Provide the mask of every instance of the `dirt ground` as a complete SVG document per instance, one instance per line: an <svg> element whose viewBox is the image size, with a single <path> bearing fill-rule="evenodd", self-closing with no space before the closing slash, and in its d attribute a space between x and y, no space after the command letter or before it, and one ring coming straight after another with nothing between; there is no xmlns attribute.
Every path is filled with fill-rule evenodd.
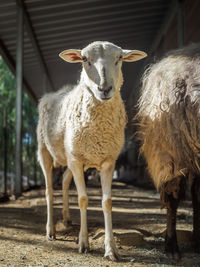
<svg viewBox="0 0 200 267"><path fill-rule="evenodd" d="M75 189L70 190L70 207L72 218L72 225L67 229L64 228L61 218L62 201L61 190L54 190L54 215L56 223L57 240L53 241L47 241L45 235L46 213L46 204L44 194L44 189L30 191L25 193L16 201L12 200L6 203L0 203L0 266L11 266L20 267L25 266L34 267L38 266L49 267L63 266L104 267L155 266L200 266L200 255L193 253L191 247L192 213L190 201L185 201L178 210L178 239L182 254L182 258L178 263L169 258L163 253L164 241L164 235L166 219L165 217L166 211L160 209L159 195L154 191L140 189L120 183L113 183L113 227L117 245L121 258L121 262L111 262L103 258L104 252L104 224L103 215L101 207L101 189L97 185L88 187L89 202L88 215L88 221L90 248L89 254L78 254L77 238L79 230L79 211L77 203L77 194Z"/></svg>

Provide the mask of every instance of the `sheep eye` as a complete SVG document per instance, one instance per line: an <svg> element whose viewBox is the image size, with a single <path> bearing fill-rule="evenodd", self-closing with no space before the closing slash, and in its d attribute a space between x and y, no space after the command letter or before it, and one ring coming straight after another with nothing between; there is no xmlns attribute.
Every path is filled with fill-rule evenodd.
<svg viewBox="0 0 200 267"><path fill-rule="evenodd" d="M122 61L122 55L120 55L118 60L117 60L115 64L116 66L121 59Z"/></svg>
<svg viewBox="0 0 200 267"><path fill-rule="evenodd" d="M83 62L87 62L87 58L84 56L82 57L83 61Z"/></svg>
<svg viewBox="0 0 200 267"><path fill-rule="evenodd" d="M85 56L82 57L83 61L83 62L87 62L89 66L91 66L91 62L89 61L88 60Z"/></svg>

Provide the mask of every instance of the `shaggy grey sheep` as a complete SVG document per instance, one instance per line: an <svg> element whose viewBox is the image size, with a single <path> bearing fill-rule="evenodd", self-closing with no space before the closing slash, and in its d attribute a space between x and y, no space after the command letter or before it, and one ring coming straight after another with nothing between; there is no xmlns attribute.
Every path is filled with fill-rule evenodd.
<svg viewBox="0 0 200 267"><path fill-rule="evenodd" d="M193 234L193 238L195 249L199 251L200 247L200 45L192 45L188 47L170 53L159 62L149 67L143 77L143 83L141 96L138 105L139 109L137 117L139 121L140 127L138 133L141 140L141 151L144 155L147 161L149 171L155 184L156 188L160 190L162 204L167 207L167 226L165 242L165 251L171 254L175 257L179 257L179 249L177 244L176 229L176 213L179 202L184 197L186 180L188 178L192 185L192 195L194 215Z"/></svg>

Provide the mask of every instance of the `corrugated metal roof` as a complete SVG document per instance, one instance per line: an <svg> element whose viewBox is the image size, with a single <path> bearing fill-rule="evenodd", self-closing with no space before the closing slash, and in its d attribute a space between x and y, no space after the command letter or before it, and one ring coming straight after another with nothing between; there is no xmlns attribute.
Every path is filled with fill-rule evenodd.
<svg viewBox="0 0 200 267"><path fill-rule="evenodd" d="M40 51L55 89L59 89L63 85L67 83L75 83L79 75L80 65L65 63L57 56L62 50L72 48L82 48L89 43L96 40L105 40L110 41L124 48L133 49L139 49L148 52L163 22L172 1L154 0L24 0L24 7L29 19L36 40ZM44 76L39 63L37 54L31 41L26 27L24 27L24 77L35 95L38 99L44 92ZM16 54L16 23L17 5L15 0L0 0L0 38L14 62ZM128 92L132 89L132 79L135 72L136 75L142 63L127 64L125 67L126 77L128 81L124 89L126 93L123 95L128 96ZM47 91L52 90L51 85L47 83Z"/></svg>

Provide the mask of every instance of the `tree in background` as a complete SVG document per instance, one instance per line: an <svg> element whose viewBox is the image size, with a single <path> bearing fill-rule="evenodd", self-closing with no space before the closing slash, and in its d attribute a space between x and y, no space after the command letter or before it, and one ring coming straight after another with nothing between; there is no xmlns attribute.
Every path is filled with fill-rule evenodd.
<svg viewBox="0 0 200 267"><path fill-rule="evenodd" d="M15 173L15 117L16 89L15 91L16 85L15 78L12 74L7 66L3 60L0 55L0 173L2 173L4 169L4 149L3 122L6 113L6 119L7 137L6 135L7 143L7 169L8 173L13 174ZM22 114L23 118L22 139L22 163L23 169L22 174L28 178L28 183L38 183L41 176L40 171L36 158L37 145L36 140L36 128L38 117L36 106L33 104L27 94L23 91L23 103L22 101L23 109ZM9 177L8 177L8 181L10 184ZM1 190L1 183L0 185L0 192Z"/></svg>

